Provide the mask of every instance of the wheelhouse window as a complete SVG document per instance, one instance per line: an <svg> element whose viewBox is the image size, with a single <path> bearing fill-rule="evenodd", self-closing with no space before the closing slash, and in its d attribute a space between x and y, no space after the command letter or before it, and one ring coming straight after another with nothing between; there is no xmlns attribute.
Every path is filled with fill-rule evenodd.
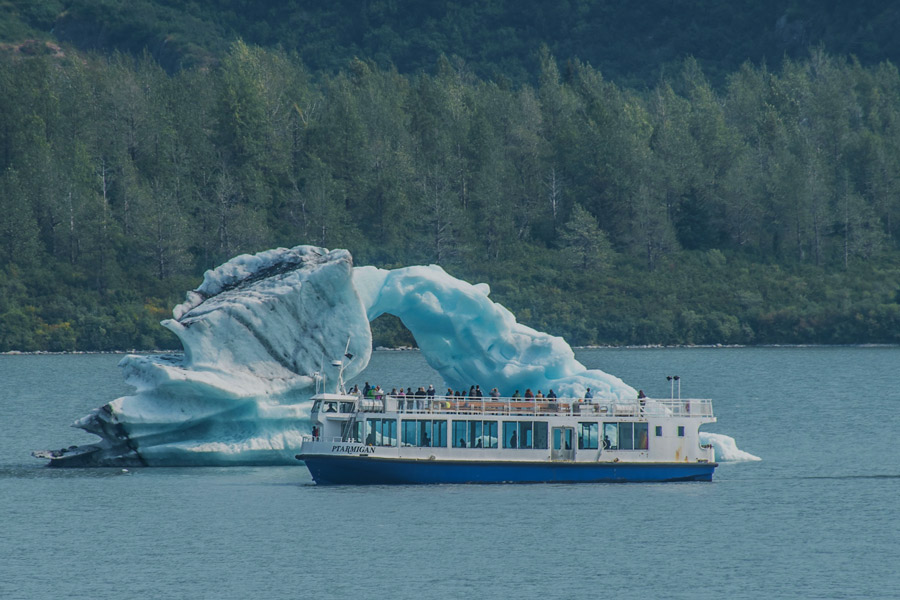
<svg viewBox="0 0 900 600"><path fill-rule="evenodd" d="M678 437L684 437L685 435L685 427L683 426L679 426L678 425L677 430Z"/></svg>
<svg viewBox="0 0 900 600"><path fill-rule="evenodd" d="M658 437L662 437L662 433L663 429L662 426L655 426L655 435Z"/></svg>
<svg viewBox="0 0 900 600"><path fill-rule="evenodd" d="M578 449L599 449L599 423L595 422L578 422Z"/></svg>
<svg viewBox="0 0 900 600"><path fill-rule="evenodd" d="M394 419L367 419L366 424L366 444L374 446L397 446L397 421Z"/></svg>

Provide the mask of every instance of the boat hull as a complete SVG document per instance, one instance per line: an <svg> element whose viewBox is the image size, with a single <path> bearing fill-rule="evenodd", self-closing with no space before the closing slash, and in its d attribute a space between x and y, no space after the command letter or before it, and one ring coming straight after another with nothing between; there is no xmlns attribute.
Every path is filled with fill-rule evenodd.
<svg viewBox="0 0 900 600"><path fill-rule="evenodd" d="M304 462L318 485L372 485L496 483L592 483L710 481L717 463L536 462L510 461L464 461L381 458L370 456L341 456L301 454L296 457Z"/></svg>

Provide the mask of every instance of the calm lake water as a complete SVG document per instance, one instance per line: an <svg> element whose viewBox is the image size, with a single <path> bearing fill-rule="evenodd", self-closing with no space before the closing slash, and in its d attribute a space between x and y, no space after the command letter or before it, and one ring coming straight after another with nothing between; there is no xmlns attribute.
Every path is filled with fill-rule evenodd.
<svg viewBox="0 0 900 600"><path fill-rule="evenodd" d="M95 438L68 425L91 409L128 392L115 365L120 357L112 355L0 356L0 598L717 598L900 598L900 452L896 438L900 420L900 348L862 348L603 349L578 351L582 363L614 373L652 396L669 397L666 375L681 375L683 397L712 397L719 422L703 429L733 436L741 449L763 458L762 462L722 463L712 483L316 488L304 467L50 470L28 454L33 450L90 442ZM441 382L417 353L378 352L362 378L389 387Z"/></svg>

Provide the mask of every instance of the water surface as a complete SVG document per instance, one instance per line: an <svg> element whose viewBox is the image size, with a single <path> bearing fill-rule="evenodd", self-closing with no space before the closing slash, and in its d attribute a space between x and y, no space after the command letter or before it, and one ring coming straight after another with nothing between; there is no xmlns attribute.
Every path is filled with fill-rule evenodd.
<svg viewBox="0 0 900 600"><path fill-rule="evenodd" d="M90 442L93 436L67 426L96 406L129 391L115 366L115 355L0 356L0 558L0 598L340 598L361 597L420 598L898 598L900 587L900 454L895 441L900 403L897 378L900 348L864 348L603 349L578 351L582 363L609 371L652 396L669 396L668 374L681 376L683 397L712 397L719 422L703 429L735 437L740 448L763 458L762 462L721 464L712 483L317 488L303 467L51 470L29 456L30 450ZM418 353L378 352L360 379L388 387L442 383Z"/></svg>

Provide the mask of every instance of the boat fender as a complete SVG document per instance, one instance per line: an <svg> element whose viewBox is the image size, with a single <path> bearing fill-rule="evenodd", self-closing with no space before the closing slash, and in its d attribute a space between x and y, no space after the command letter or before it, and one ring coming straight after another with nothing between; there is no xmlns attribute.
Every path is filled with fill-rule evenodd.
<svg viewBox="0 0 900 600"><path fill-rule="evenodd" d="M619 458L616 458L612 461L616 463L619 462Z"/></svg>

